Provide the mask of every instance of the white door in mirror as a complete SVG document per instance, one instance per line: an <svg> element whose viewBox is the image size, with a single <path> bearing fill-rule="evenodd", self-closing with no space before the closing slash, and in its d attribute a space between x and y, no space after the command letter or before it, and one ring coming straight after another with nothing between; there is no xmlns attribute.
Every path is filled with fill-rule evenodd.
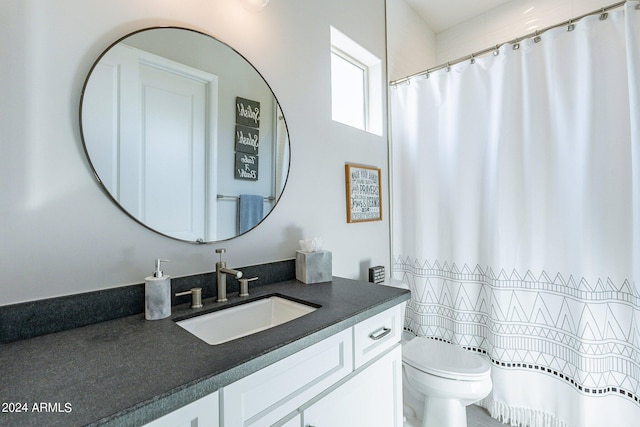
<svg viewBox="0 0 640 427"><path fill-rule="evenodd" d="M205 196L206 157L205 153L207 121L207 88L205 83L194 79L187 74L177 74L175 70L168 71L152 65L140 64L141 101L143 114L140 120L142 155L138 166L139 176L133 179L141 181L142 194L135 198L142 201L140 218L153 229L172 230L173 234L185 240L204 239L206 211ZM134 189L139 187L132 183L124 183L124 188ZM129 159L134 157L129 153Z"/></svg>
<svg viewBox="0 0 640 427"><path fill-rule="evenodd" d="M91 161L107 190L128 213L153 229L165 231L182 240L211 240L211 236L205 235L205 229L215 236L215 216L208 215L205 200L217 191L215 180L206 181L207 171L206 149L211 135L215 134L217 123L208 106L217 104L217 76L126 45L116 45L105 54L88 83L83 102L83 129L88 150L92 153ZM211 158L210 163L215 164L216 158Z"/></svg>

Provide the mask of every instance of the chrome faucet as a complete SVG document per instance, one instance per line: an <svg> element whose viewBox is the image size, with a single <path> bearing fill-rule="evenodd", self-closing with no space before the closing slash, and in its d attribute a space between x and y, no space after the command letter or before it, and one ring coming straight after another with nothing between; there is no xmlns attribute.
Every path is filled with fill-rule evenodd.
<svg viewBox="0 0 640 427"><path fill-rule="evenodd" d="M217 297L216 302L223 302L227 301L226 292L226 284L227 274L233 276L238 279L241 278L243 273L240 271L226 268L226 262L222 260L222 254L226 252L226 249L222 248L214 250L220 255L220 260L216 264L217 293Z"/></svg>

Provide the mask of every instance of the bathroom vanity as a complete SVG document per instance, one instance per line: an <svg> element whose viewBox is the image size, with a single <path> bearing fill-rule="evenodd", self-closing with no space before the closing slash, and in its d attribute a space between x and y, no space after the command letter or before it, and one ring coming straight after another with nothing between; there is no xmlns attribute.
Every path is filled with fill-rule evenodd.
<svg viewBox="0 0 640 427"><path fill-rule="evenodd" d="M0 426L229 426L402 426L401 382L400 305L409 299L409 291L334 277L331 281L309 285L293 280L294 274L272 281L277 272L254 274L251 266L242 269L247 278L260 277L248 296L240 298L234 290L226 297L218 288L217 299L209 297L225 277L200 277L185 288L183 277L174 277L171 286L174 294L202 286L203 308L175 305L169 318L145 321L142 286L132 285L0 307ZM241 195L258 196L264 207L253 220L255 228L273 209L284 192L291 155L286 120L274 93L257 69L233 48L194 28L150 27L120 37L99 56L90 69L81 92L79 116L80 133L87 160L102 191L132 219L148 229L174 240L201 244L228 240L248 231L236 229L237 219L251 210L241 206ZM217 344L207 343L176 323L189 318L272 295L314 306L315 311L257 333ZM248 156L260 160L260 173L248 180L234 173ZM262 118L251 126L240 119L246 103ZM215 328L230 328L236 321L216 322ZM208 260L204 247L198 256Z"/></svg>
<svg viewBox="0 0 640 427"><path fill-rule="evenodd" d="M225 304L206 300L203 308L174 307L172 318L146 322L142 314L15 342L0 346L0 362L3 375L0 402L15 402L12 411L0 413L0 424L19 426L59 425L164 426L194 425L207 426L305 426L402 425L400 336L402 331L401 306L409 297L409 291L334 277L332 282L309 285L293 280L255 288L249 298L232 297ZM181 319L270 295L276 295L312 304L318 307L315 311L271 329L216 345L209 345L176 324ZM24 412L16 410L18 403L26 404ZM43 402L43 411L34 410Z"/></svg>

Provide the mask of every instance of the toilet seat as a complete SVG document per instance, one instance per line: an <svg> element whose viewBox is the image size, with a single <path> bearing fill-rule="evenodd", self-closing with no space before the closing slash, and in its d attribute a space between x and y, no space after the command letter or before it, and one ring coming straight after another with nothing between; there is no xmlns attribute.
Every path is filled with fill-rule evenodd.
<svg viewBox="0 0 640 427"><path fill-rule="evenodd" d="M474 354L455 345L423 337L418 337L403 345L403 361L414 368L429 374L449 379L473 381L480 380L490 376L491 366L488 360L478 354Z"/></svg>

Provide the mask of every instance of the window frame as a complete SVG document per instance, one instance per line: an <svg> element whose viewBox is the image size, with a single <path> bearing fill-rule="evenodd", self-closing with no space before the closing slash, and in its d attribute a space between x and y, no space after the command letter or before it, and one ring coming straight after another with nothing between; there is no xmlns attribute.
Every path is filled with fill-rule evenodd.
<svg viewBox="0 0 640 427"><path fill-rule="evenodd" d="M331 118L335 121L382 137L384 130L384 121L383 112L385 88L382 81L384 66L381 60L376 56L334 27L330 25L330 59L331 93ZM333 68L334 55L363 71L363 89L362 93L364 105L362 110L364 116L363 127L352 125L333 118L334 104L333 87L334 83Z"/></svg>
<svg viewBox="0 0 640 427"><path fill-rule="evenodd" d="M363 122L363 126L362 130L368 130L370 126L370 118L369 105L370 101L369 90L370 82L369 73L369 67L365 64L357 59L353 56L333 44L331 49L332 61L334 55L352 65L359 70L362 71L362 95L363 103L362 108ZM334 80L334 76L332 71L332 85ZM332 96L332 106L334 100ZM353 126L359 128L359 126Z"/></svg>

